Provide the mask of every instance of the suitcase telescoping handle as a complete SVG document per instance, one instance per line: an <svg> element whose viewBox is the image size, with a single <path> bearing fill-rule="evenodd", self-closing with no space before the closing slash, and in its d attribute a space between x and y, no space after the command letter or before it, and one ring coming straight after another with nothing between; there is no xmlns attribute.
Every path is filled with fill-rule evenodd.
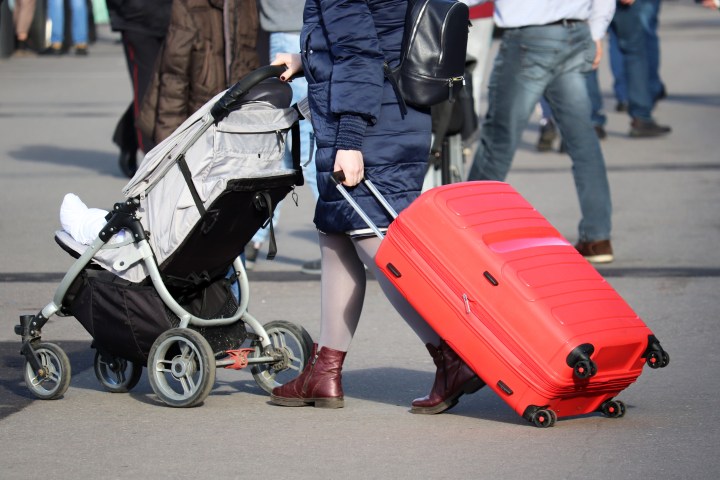
<svg viewBox="0 0 720 480"><path fill-rule="evenodd" d="M330 175L335 184L337 189L369 227L380 239L384 239L384 235L374 222L352 197L342 183L346 179L343 171L336 171ZM361 180L387 212L395 219L398 215L397 213L384 197L377 189L370 180L364 178Z"/></svg>

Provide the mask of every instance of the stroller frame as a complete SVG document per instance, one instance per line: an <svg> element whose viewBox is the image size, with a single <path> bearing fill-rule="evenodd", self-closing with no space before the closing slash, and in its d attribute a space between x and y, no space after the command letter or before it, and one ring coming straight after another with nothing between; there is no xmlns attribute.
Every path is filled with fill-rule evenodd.
<svg viewBox="0 0 720 480"><path fill-rule="evenodd" d="M55 399L61 397L70 385L70 361L60 346L41 340L41 330L53 315L64 316L71 315L66 299L75 281L90 264L100 250L119 248L134 242L137 246L136 260L142 261L161 300L180 320L178 327L167 330L156 339L150 351L147 365L151 387L163 402L172 407L189 407L202 403L211 391L215 377L215 367L241 369L251 365L256 382L267 392L280 385L275 379L280 372L294 372L293 377L300 373L308 362L312 347L312 339L303 327L284 321L270 322L265 326L247 311L249 300L249 281L241 257L236 257L232 264L235 272L234 281L238 284L240 301L235 312L229 317L205 319L192 314L177 302L165 284L147 235L136 212L140 207L140 199L136 197L115 204L113 210L106 217L107 222L96 238L71 266L56 289L53 300L34 315L22 315L14 333L22 337L21 353L25 358L25 382L36 398ZM95 373L102 385L111 392L127 392L138 383L142 369L137 363L98 351L95 357ZM181 156L217 120L231 111L251 86L266 78L277 76L285 70L281 67L264 67L252 73L226 92L203 121L203 126L180 151ZM207 340L189 326L214 327L227 325L241 321L250 327L251 348L214 352ZM108 243L114 236L124 230L130 233L130 238L117 243Z"/></svg>

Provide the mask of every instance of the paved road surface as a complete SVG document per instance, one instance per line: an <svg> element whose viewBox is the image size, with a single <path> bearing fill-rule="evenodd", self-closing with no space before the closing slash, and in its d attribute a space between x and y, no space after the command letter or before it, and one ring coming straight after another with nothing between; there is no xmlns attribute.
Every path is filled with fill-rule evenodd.
<svg viewBox="0 0 720 480"><path fill-rule="evenodd" d="M68 392L60 401L35 401L23 384L19 339L11 331L19 315L36 312L49 301L72 260L53 243L62 195L74 191L90 206L107 208L120 198L125 179L119 173L110 134L130 99L129 83L118 38L103 28L88 57L12 59L0 62L0 365L0 479L63 478L364 478L713 479L720 477L719 439L720 407L718 296L720 289L720 156L717 145L720 120L720 15L685 1L665 1L661 18L662 72L670 96L657 107L657 119L674 127L669 138L650 140L629 140L627 116L613 112L608 66L604 64L600 79L609 110L608 139L603 142L615 205L613 241L617 260L600 270L649 324L673 357L669 368L647 372L620 396L629 407L625 418L612 420L596 415L559 421L555 428L540 430L525 422L488 389L466 398L450 413L428 417L408 414L409 401L429 390L435 370L424 348L389 306L374 281L370 281L365 312L343 372L347 407L335 411L273 407L248 372L220 371L214 389L202 407L173 410L159 404L145 377L130 394L105 393L93 375L89 336L73 318L55 318L44 328L44 339L60 344L70 356L74 375ZM298 273L300 263L318 256L311 220L311 195L300 188L298 208L286 201L278 234L280 253L274 262L261 261L251 277L251 310L260 320L286 319L301 323L317 339L319 280ZM578 209L567 157L557 153L535 154L536 126L531 125L508 180L531 200L570 240L575 240Z"/></svg>

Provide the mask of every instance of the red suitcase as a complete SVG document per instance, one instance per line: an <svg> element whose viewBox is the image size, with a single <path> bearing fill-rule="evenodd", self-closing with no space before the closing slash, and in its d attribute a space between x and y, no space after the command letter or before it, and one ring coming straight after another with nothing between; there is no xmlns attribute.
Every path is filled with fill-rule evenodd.
<svg viewBox="0 0 720 480"><path fill-rule="evenodd" d="M652 368L664 367L670 359L652 332L623 299L551 224L509 185L501 182L464 182L435 188L424 193L397 217L390 227L377 253L376 262L387 276L445 341L458 353L489 386L521 416L540 427L552 426L558 418L600 411L611 418L625 414L624 404L613 397L637 380L646 362Z"/></svg>

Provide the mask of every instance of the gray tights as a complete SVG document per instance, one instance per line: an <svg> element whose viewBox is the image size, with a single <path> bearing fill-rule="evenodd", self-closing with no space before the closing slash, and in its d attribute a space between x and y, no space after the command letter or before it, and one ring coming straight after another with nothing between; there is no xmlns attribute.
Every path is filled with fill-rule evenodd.
<svg viewBox="0 0 720 480"><path fill-rule="evenodd" d="M365 264L373 273L385 295L396 310L425 344L430 343L437 346L441 339L377 267L374 258L381 240L375 237L352 238L344 234L326 234L321 232L319 235L322 260L321 293L321 323L319 345L342 351L348 350L359 321L364 301L366 286Z"/></svg>

